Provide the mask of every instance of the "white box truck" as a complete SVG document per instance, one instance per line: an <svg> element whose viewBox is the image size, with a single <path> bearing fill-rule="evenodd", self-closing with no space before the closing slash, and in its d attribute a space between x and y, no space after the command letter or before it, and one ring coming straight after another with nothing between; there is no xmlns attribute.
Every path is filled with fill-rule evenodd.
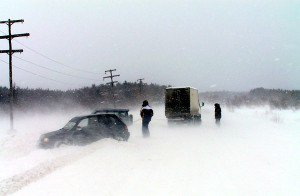
<svg viewBox="0 0 300 196"><path fill-rule="evenodd" d="M198 90L194 88L190 87L170 87L165 89L165 115L168 120L169 125L170 124L183 122L184 123L192 123L197 124L201 123L201 106L205 106L204 105L203 101L200 107Z"/></svg>

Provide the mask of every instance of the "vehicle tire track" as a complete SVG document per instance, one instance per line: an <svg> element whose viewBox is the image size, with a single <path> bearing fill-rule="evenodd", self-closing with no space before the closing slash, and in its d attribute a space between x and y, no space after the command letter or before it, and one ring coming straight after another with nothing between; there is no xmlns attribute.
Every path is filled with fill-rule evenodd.
<svg viewBox="0 0 300 196"><path fill-rule="evenodd" d="M4 180L0 181L0 195L6 195L11 194L17 191L18 191L29 184L51 173L57 169L65 166L86 156L92 153L98 149L100 149L99 148L98 144L97 146L93 146L93 148L89 148L84 150L79 153L66 155L56 158L52 160L41 163L31 169L19 174L13 176Z"/></svg>

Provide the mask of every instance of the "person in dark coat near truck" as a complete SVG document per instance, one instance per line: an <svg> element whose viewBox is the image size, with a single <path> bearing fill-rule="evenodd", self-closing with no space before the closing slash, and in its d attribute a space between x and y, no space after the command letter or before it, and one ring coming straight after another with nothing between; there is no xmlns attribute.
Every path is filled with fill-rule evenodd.
<svg viewBox="0 0 300 196"><path fill-rule="evenodd" d="M149 127L148 127L153 115L153 111L151 107L150 108L149 104L147 100L144 100L142 106L140 113L140 114L142 118L142 132L144 137L148 137L150 136Z"/></svg>
<svg viewBox="0 0 300 196"><path fill-rule="evenodd" d="M220 104L216 103L214 104L215 108L215 116L216 124L219 125L220 125L221 113L221 109Z"/></svg>

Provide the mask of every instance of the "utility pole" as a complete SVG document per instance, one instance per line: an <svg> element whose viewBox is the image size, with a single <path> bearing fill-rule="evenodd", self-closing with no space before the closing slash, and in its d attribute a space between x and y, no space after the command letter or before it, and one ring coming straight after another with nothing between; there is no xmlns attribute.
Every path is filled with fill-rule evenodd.
<svg viewBox="0 0 300 196"><path fill-rule="evenodd" d="M142 95L142 91L143 83L142 81L146 79L142 78L137 80L139 83L139 89L140 95Z"/></svg>
<svg viewBox="0 0 300 196"><path fill-rule="evenodd" d="M110 74L109 76L103 77L103 80L107 78L110 78L111 80L111 82L106 83L111 85L111 91L114 107L115 108L116 108L116 104L114 92L113 87L114 89L114 83L116 83L119 81L114 81L113 79L114 77L118 77L121 75L117 74L119 75L113 75L113 72L117 70L115 69L109 69L111 70L107 70L106 69L105 74L109 72Z"/></svg>
<svg viewBox="0 0 300 196"><path fill-rule="evenodd" d="M0 53L7 53L9 56L9 74L10 92L10 129L12 132L13 128L13 109L14 93L12 77L12 55L17 52L21 53L24 51L21 49L12 50L12 39L18 37L24 37L24 36L28 37L29 35L29 33L17 34L12 34L11 32L11 28L12 24L21 22L22 24L24 21L23 19L19 20L12 20L8 19L8 21L0 21L0 24L7 24L8 26L8 35L2 36L0 36L0 39L7 39L9 42L9 50L0 50Z"/></svg>

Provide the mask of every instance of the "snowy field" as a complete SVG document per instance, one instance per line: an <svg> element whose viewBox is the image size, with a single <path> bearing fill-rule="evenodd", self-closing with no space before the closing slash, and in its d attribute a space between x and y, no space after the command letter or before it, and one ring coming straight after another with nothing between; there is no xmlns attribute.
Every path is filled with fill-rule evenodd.
<svg viewBox="0 0 300 196"><path fill-rule="evenodd" d="M147 139L142 138L140 127L142 122L138 120L138 110L133 113L136 121L134 125L129 127L131 136L128 142L120 142L109 139L105 139L83 147L73 146L63 146L57 149L48 150L36 149L36 143L40 134L59 129L71 118L79 114L85 114L89 111L83 111L64 113L35 114L31 113L16 116L15 121L16 132L8 134L9 120L7 116L2 116L0 122L0 195L12 194L21 195L184 195L300 195L300 111L284 110L271 110L267 107L256 108L224 109L220 128L214 124L213 106L204 106L202 116L203 122L201 126L194 128L183 126L175 128L169 128L164 117L164 109L154 107L155 116L150 126L151 137Z"/></svg>

